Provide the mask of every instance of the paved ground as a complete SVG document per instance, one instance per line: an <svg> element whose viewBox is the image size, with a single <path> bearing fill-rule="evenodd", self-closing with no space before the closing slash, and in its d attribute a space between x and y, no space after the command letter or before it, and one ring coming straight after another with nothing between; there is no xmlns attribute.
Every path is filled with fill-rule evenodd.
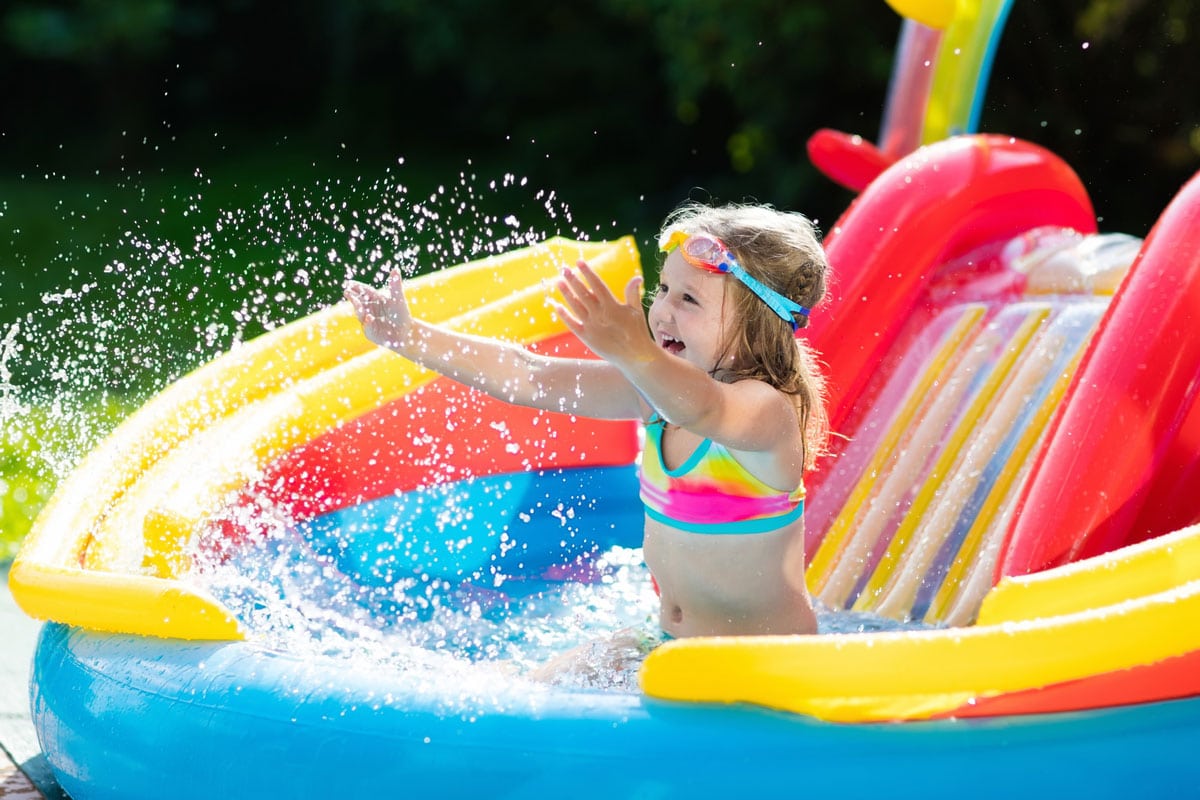
<svg viewBox="0 0 1200 800"><path fill-rule="evenodd" d="M30 717L28 685L31 659L40 623L28 618L15 606L8 589L8 564L0 566L0 800L68 800L56 783L40 750Z"/></svg>

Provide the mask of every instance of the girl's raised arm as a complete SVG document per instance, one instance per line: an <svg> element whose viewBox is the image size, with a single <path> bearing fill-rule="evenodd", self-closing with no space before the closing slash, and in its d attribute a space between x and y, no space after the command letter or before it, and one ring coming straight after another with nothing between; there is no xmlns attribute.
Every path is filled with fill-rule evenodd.
<svg viewBox="0 0 1200 800"><path fill-rule="evenodd" d="M605 419L640 418L641 412L637 391L615 366L600 360L550 357L533 353L518 344L451 331L414 318L404 297L402 273L393 269L383 290L353 280L347 284L344 295L352 305L368 339L420 365L510 403L547 410Z"/></svg>
<svg viewBox="0 0 1200 800"><path fill-rule="evenodd" d="M581 260L574 270L564 270L558 285L565 301L557 310L570 330L623 375L644 402L664 419L739 451L778 451L786 445L777 431L798 428L793 401L761 381L720 382L707 372L681 358L670 355L651 339L639 306L637 277L627 286L624 301L618 299L591 268Z"/></svg>

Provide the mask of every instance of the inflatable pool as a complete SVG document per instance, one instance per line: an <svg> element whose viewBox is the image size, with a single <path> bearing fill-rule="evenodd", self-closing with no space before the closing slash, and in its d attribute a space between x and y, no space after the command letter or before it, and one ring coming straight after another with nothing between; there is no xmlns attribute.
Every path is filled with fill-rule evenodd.
<svg viewBox="0 0 1200 800"><path fill-rule="evenodd" d="M838 792L851 774L861 790L928 796L1009 791L1004 777L1018 771L1049 792L1185 791L1200 775L1190 753L1200 734L1200 528L1170 529L1200 517L1193 476L1200 452L1188 444L1200 347L1183 334L1200 270L1200 178L1183 189L1146 241L1092 235L1089 203L1072 173L1049 152L1005 137L965 137L930 146L875 180L829 235L829 255L844 277L817 339L830 365L834 424L853 435L813 488L810 585L825 604L935 623L931 629L876 633L682 640L660 647L641 668L642 693L544 687L480 663L467 664L448 686L433 667L397 669L271 648L193 575L198 560L236 566L266 524L283 524L299 545L289 565L318 564L363 586L443 586L440 603L470 602L465 588L530 595L574 579L590 554L637 544L639 511L631 484L638 443L631 426L513 410L423 373L363 340L348 309L340 305L247 343L172 386L124 424L64 482L9 573L13 594L27 612L46 619L33 677L34 716L49 763L73 798L183 797L354 794L402 785L412 792L530 794L571 788L579 796L712 795L803 785ZM413 280L410 297L424 315L540 348L575 348L545 308L542 280L562 262L585 256L617 287L639 268L634 243L551 242ZM1120 436L1121 465L1098 456Z"/></svg>
<svg viewBox="0 0 1200 800"><path fill-rule="evenodd" d="M831 422L844 437L809 486L807 582L828 613L904 621L908 629L792 637L735 637L670 641L645 659L635 689L549 686L524 678L502 643L453 628L482 620L518 638L537 625L544 600L585 587L591 600L622 590L610 564L636 565L641 513L635 489L636 427L522 410L491 401L369 345L347 306L334 306L237 347L158 394L81 463L42 513L8 576L14 597L27 613L45 620L31 680L34 721L50 768L74 800L402 794L451 796L720 797L787 791L904 797L1010 796L1016 790L1063 796L1188 795L1200 779L1193 752L1200 740L1200 578L1200 340L1189 333L1200 312L1200 175L1184 186L1145 240L1101 233L1079 178L1054 154L1011 137L972 135L898 148L873 161L852 148L829 153L864 189L825 239L838 280L810 332L829 369ZM546 351L583 352L547 308L545 281L582 256L616 289L641 269L634 241L551 241L412 279L406 293L419 316ZM988 50L996 36L968 22L1003 16L1007 3L917 3L936 35L905 27L914 53L948 38ZM382 637L419 631L399 659L372 662L330 651L331 624ZM968 82L894 85L894 92L953 100L960 119L986 76L986 52ZM312 634L301 647L280 646L278 631ZM310 602L279 609L275 600L297 590ZM585 612L566 607L568 626Z"/></svg>

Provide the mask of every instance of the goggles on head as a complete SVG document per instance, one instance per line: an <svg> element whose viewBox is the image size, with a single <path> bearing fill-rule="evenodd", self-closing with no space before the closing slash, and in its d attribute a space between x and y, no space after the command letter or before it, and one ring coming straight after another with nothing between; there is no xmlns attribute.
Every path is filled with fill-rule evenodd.
<svg viewBox="0 0 1200 800"><path fill-rule="evenodd" d="M679 229L672 229L664 232L660 238L659 247L662 252L668 253L677 248L687 263L710 272L730 274L756 295L777 315L790 324L795 332L799 327L794 315L808 315L810 310L798 304L754 278L738 263L735 256L718 238L705 234L691 234Z"/></svg>

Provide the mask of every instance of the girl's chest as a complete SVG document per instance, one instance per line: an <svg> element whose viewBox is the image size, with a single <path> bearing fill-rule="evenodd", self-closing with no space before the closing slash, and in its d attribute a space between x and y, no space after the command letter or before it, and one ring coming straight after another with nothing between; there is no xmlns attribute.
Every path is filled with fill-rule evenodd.
<svg viewBox="0 0 1200 800"><path fill-rule="evenodd" d="M686 430L672 426L664 426L661 439L661 454L663 465L667 470L674 471L679 469L690 460L704 441L703 438Z"/></svg>

